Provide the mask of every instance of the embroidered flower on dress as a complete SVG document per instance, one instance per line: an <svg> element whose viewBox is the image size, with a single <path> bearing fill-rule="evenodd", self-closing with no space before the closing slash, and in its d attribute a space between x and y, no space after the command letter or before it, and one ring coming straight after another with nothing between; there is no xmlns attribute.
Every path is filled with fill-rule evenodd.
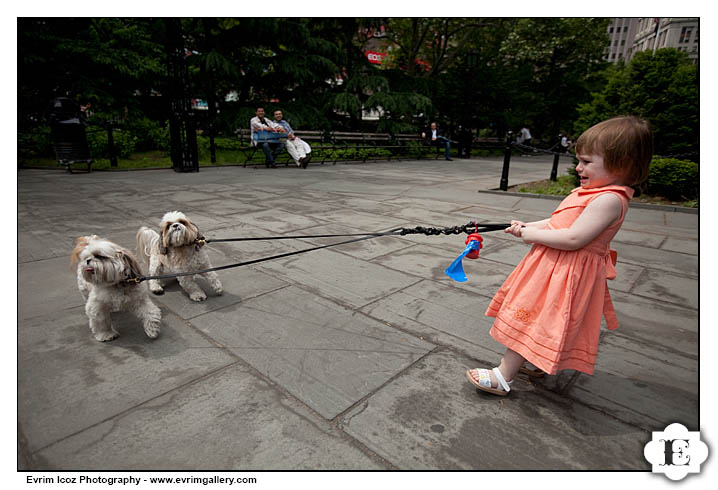
<svg viewBox="0 0 718 490"><path fill-rule="evenodd" d="M519 308L515 311L514 316L515 318L527 324L530 320L531 314L529 311L522 308Z"/></svg>

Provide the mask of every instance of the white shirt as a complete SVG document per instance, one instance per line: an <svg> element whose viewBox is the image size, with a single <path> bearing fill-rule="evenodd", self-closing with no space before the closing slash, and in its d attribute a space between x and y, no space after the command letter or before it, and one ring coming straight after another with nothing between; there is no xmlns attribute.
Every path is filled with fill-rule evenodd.
<svg viewBox="0 0 718 490"><path fill-rule="evenodd" d="M253 146L256 146L256 141L255 137L256 131L276 128L280 126L275 122L265 116L264 119L264 124L260 121L259 117L255 116L250 120L251 140Z"/></svg>

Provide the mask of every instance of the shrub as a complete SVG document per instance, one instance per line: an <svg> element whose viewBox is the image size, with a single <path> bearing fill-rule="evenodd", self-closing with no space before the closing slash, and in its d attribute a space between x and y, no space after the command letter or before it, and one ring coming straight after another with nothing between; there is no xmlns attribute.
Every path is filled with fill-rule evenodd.
<svg viewBox="0 0 718 490"><path fill-rule="evenodd" d="M50 130L49 126L43 126L29 131L17 132L17 142L18 156L25 158L50 157L54 155L54 150L51 143Z"/></svg>
<svg viewBox="0 0 718 490"><path fill-rule="evenodd" d="M646 189L648 194L660 195L670 199L681 200L693 200L697 198L699 193L699 165L694 162L669 158L654 158L651 163Z"/></svg>
<svg viewBox="0 0 718 490"><path fill-rule="evenodd" d="M109 158L108 136L107 131L103 129L97 130L88 130L87 135L87 140L91 155L94 159L103 158ZM128 132L115 130L113 133L115 156L119 158L128 158L134 150L137 139Z"/></svg>
<svg viewBox="0 0 718 490"><path fill-rule="evenodd" d="M126 131L136 138L135 147L136 151L160 150L168 152L170 148L169 124L166 120L162 123L150 120L149 118L143 117L126 122L122 129Z"/></svg>

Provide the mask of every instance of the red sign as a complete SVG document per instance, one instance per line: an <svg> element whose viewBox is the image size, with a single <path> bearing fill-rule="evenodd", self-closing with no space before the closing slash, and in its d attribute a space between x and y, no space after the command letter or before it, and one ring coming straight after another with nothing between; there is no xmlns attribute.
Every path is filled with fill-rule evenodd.
<svg viewBox="0 0 718 490"><path fill-rule="evenodd" d="M371 63L376 64L382 64L383 59L386 55L386 53L381 53L373 51L367 51L366 54L367 58Z"/></svg>

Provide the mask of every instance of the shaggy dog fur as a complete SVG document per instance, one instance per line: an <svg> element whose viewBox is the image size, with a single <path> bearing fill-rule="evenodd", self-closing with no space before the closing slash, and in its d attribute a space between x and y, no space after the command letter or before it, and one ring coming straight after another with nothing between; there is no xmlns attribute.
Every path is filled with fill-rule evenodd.
<svg viewBox="0 0 718 490"><path fill-rule="evenodd" d="M200 237L198 227L179 211L173 211L165 214L160 223L161 235L147 227L141 227L137 234L137 253L143 262L149 265L149 272L150 276L207 269L212 267L207 253L196 240ZM207 298L205 293L195 281L193 274L176 278L180 285L193 301L203 301ZM207 272L202 274L215 294L222 294L222 284L215 272ZM156 294L160 294L164 292L162 284L159 280L149 280L149 290Z"/></svg>
<svg viewBox="0 0 718 490"><path fill-rule="evenodd" d="M126 279L141 276L140 266L130 252L114 243L94 235L77 237L71 260L71 269L77 264L77 279L78 287L86 302L85 309L90 328L97 341L111 341L119 335L113 328L111 320L111 312L124 311L131 311L141 320L147 336L154 339L160 334L161 311L150 299L147 288L142 284L126 282Z"/></svg>

